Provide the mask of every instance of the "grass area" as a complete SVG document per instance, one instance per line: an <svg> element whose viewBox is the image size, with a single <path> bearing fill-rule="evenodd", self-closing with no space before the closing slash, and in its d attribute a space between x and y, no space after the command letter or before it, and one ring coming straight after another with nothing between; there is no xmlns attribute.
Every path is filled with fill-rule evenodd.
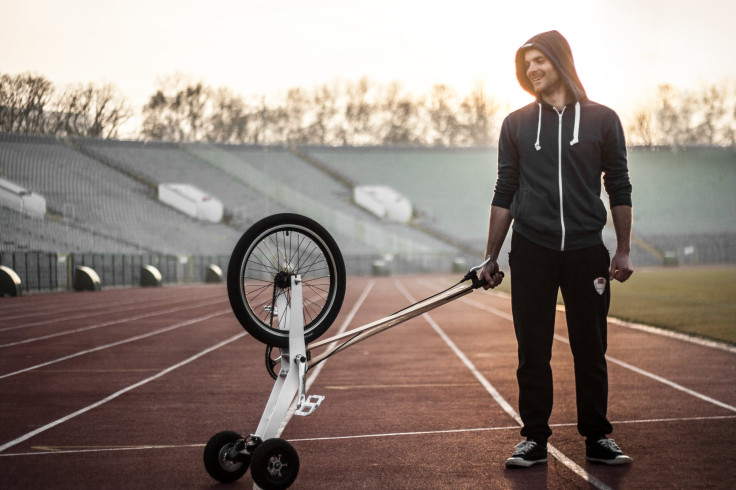
<svg viewBox="0 0 736 490"><path fill-rule="evenodd" d="M610 316L633 322L662 327L682 332L736 344L736 267L731 266L715 267L648 268L637 271L626 283L613 282Z"/></svg>
<svg viewBox="0 0 736 490"><path fill-rule="evenodd" d="M637 270L626 283L613 282L612 287L612 297L609 315L622 320L654 326L736 344L736 266L707 266L701 267L647 268ZM510 281L504 281L498 290L510 292Z"/></svg>

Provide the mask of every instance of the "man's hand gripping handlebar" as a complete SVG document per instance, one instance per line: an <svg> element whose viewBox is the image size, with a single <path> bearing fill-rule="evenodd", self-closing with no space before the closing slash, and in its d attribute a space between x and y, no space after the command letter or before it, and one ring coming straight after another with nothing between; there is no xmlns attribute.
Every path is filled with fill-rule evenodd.
<svg viewBox="0 0 736 490"><path fill-rule="evenodd" d="M504 277L504 273L499 270L497 262L488 257L484 262L470 269L468 273L464 277L462 281L470 280L472 281L473 289L477 289L481 287L485 289L494 288L499 285L500 285ZM477 274L479 270L481 274Z"/></svg>

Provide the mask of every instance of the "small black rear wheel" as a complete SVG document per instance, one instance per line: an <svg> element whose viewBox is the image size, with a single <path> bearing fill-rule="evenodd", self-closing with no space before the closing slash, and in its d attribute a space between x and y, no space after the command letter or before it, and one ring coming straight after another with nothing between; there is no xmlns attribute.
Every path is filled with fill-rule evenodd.
<svg viewBox="0 0 736 490"><path fill-rule="evenodd" d="M203 455L204 464L207 471L210 476L219 482L228 483L233 482L241 478L248 470L250 459L249 455L239 454L234 460L229 453L237 444L244 444L244 438L238 433L231 431L223 431L212 436L205 447Z"/></svg>
<svg viewBox="0 0 736 490"><path fill-rule="evenodd" d="M263 442L253 451L251 462L251 475L255 483L263 490L279 490L288 488L296 480L299 470L299 460L297 452L290 443L283 439L273 438Z"/></svg>

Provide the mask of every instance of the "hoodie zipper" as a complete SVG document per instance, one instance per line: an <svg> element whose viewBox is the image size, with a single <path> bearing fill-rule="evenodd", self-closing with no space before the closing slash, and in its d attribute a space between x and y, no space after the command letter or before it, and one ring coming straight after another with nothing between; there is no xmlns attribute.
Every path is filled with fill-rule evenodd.
<svg viewBox="0 0 736 490"><path fill-rule="evenodd" d="M560 222L561 224L561 251L565 251L565 233L566 233L564 220L563 199L562 163L562 121L565 108L564 106L561 112L554 108L558 115L558 175L559 197Z"/></svg>

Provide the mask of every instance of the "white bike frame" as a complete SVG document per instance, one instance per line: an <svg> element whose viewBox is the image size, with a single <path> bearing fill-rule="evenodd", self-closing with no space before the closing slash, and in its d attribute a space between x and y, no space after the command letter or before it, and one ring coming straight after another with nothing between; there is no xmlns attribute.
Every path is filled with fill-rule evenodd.
<svg viewBox="0 0 736 490"><path fill-rule="evenodd" d="M296 399L296 408L295 415L304 416L311 415L319 406L325 397L321 395L306 396L306 374L308 369L332 355L369 337L463 296L482 286L476 274L489 260L471 269L461 282L440 294L421 301L387 317L313 344L307 349L304 339L303 297L301 275L291 276L290 301L286 298L286 290L281 290L276 299L276 310L279 315L285 315L283 324L289 326L289 347L281 350L281 368L261 419L255 433L251 435L250 439L264 441L277 435L289 410ZM337 340L349 338L349 340L340 345L322 353L309 361L307 355L309 350L321 347ZM472 284L462 284L465 280L472 280Z"/></svg>

